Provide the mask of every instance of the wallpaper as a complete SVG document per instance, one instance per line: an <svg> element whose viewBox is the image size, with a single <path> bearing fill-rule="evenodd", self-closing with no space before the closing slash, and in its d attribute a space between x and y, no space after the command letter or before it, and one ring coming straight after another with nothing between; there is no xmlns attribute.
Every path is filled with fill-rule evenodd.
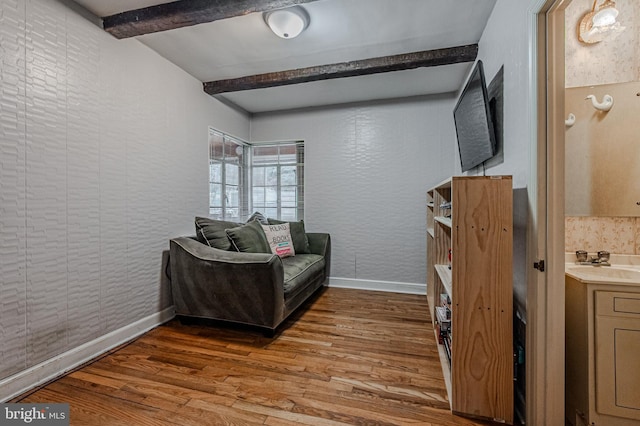
<svg viewBox="0 0 640 426"><path fill-rule="evenodd" d="M586 45L578 40L577 30L581 17L592 9L593 0L573 0L566 9L565 14L566 35L565 54L566 58L565 69L566 87L574 87L635 81L640 80L640 1L634 0L616 0L616 6L619 11L618 20L625 29L612 39L608 39L596 44Z"/></svg>
<svg viewBox="0 0 640 426"><path fill-rule="evenodd" d="M616 6L620 13L617 20L626 28L615 37L589 46L578 41L577 28L582 16L591 10L593 4L592 0L572 0L565 12L566 35L565 52L565 76L566 88L640 81L640 2L636 0L616 0ZM567 253L582 249L591 252L605 250L619 254L640 254L640 218L628 217L569 217L565 217L565 246Z"/></svg>
<svg viewBox="0 0 640 426"><path fill-rule="evenodd" d="M565 247L567 252L573 252L577 250L586 250L591 253L603 250L618 254L633 254L640 255L640 218L626 217L565 217Z"/></svg>

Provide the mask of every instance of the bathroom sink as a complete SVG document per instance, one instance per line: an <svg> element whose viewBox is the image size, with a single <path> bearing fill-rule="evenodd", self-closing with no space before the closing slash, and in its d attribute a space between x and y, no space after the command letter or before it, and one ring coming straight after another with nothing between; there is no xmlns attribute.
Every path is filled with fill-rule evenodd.
<svg viewBox="0 0 640 426"><path fill-rule="evenodd" d="M567 265L565 271L567 274L582 281L592 282L629 283L640 283L640 269L633 268L628 265L622 266L591 266Z"/></svg>

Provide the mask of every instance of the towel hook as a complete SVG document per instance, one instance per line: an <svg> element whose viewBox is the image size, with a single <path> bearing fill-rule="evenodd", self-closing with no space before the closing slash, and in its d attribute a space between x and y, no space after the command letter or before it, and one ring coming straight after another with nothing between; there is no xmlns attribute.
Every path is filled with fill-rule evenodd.
<svg viewBox="0 0 640 426"><path fill-rule="evenodd" d="M608 112L612 108L614 100L612 96L608 94L604 94L602 102L598 102L594 95L589 95L584 99L590 99L594 108L600 111Z"/></svg>

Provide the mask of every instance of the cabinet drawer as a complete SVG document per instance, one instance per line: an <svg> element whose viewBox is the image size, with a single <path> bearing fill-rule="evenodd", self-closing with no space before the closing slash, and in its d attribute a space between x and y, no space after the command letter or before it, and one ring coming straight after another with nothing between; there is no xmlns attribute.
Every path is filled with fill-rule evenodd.
<svg viewBox="0 0 640 426"><path fill-rule="evenodd" d="M596 291L595 297L596 307L596 315L600 315L620 317L636 318L640 318L640 293L624 292Z"/></svg>

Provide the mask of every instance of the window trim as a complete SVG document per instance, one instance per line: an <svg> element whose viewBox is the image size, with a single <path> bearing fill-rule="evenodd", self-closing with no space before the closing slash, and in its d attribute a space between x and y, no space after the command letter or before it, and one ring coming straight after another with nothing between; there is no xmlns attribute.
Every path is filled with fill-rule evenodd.
<svg viewBox="0 0 640 426"><path fill-rule="evenodd" d="M210 126L208 132L209 154L208 162L209 166L209 216L212 216L211 210L220 208L222 212L222 220L232 219L227 217L227 195L226 186L227 164L236 164L226 161L226 155L224 151L225 144L229 141L243 148L243 152L238 162L239 171L238 182L238 214L237 218L240 219L247 216L249 204L246 200L250 197L247 193L250 187L246 185L250 178L249 174L250 162L248 158L250 150L246 148L250 145L243 140L220 131ZM221 183L221 206L211 206L211 184L218 184L211 179L211 166L212 162L219 162L221 165ZM211 137L217 135L222 138L223 151L221 160L212 158Z"/></svg>

